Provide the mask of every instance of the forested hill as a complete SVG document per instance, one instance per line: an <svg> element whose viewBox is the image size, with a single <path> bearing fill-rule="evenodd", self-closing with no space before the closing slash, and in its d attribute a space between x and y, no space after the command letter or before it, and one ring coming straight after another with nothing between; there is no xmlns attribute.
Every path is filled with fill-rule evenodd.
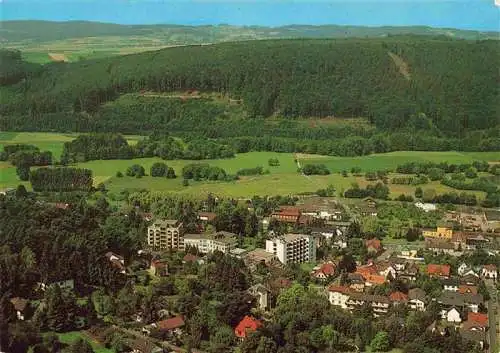
<svg viewBox="0 0 500 353"><path fill-rule="evenodd" d="M411 37L395 37L382 39L296 40L253 41L202 46L180 47L126 56L73 63L54 63L16 74L17 80L9 79L0 93L0 129L16 128L17 123L36 129L66 127L71 119L80 119L83 112L87 123L109 118L103 104L117 99L121 94L146 90L160 92L195 90L218 93L233 99L240 99L249 117L263 117L276 116L288 118L312 117L366 117L381 131L405 129L409 124L434 135L462 137L466 131L493 128L499 124L500 104L498 93L500 48L497 41L478 41L446 40ZM135 109L144 112L133 119L150 123L154 112L146 105ZM118 118L106 128L120 130L126 122ZM155 116L154 128L166 128L169 122ZM9 68L2 67L1 72L8 76Z"/></svg>
<svg viewBox="0 0 500 353"><path fill-rule="evenodd" d="M392 35L412 34L417 35L446 36L452 38L475 39L498 39L499 34L495 32L485 32L444 28L435 28L423 26L409 26L393 27L389 26L375 27L327 25L314 26L310 25L292 25L280 27L246 26L215 25L195 26L187 26L163 24L155 25L124 25L84 21L75 21L60 22L28 20L30 21L0 21L0 41L8 45L19 42L45 42L75 38L117 36L134 36L136 41L140 37L155 37L162 45L175 44L194 44L255 39L308 38L378 37Z"/></svg>

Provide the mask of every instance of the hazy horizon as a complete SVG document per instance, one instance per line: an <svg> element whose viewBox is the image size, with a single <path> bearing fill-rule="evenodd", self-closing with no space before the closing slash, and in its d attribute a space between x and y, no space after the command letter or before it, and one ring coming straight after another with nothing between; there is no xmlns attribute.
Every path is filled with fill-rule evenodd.
<svg viewBox="0 0 500 353"><path fill-rule="evenodd" d="M368 0L334 0L296 1L270 0L266 1L184 0L108 0L104 3L97 0L0 0L0 20L88 21L94 21L121 24L166 24L189 25L219 25L224 24L240 26L265 26L276 27L290 25L341 25L375 27L388 26L424 26L486 31L500 31L500 8L494 4L494 0L386 0L382 1Z"/></svg>

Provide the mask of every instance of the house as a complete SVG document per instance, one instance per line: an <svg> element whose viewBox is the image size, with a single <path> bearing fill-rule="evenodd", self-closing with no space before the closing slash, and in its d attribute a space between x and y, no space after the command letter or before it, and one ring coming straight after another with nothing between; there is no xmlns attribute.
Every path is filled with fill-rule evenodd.
<svg viewBox="0 0 500 353"><path fill-rule="evenodd" d="M458 323L462 322L461 315L459 311L454 307L446 311L442 311L442 319L446 319L447 322L456 323Z"/></svg>
<svg viewBox="0 0 500 353"><path fill-rule="evenodd" d="M481 276L486 279L492 279L496 280L498 275L497 269L496 265L490 264L488 265L484 265L481 272Z"/></svg>
<svg viewBox="0 0 500 353"><path fill-rule="evenodd" d="M408 295L402 292L398 291L397 291L395 292L394 292L389 295L389 299L394 305L398 305L403 303L407 303L409 298L408 299Z"/></svg>
<svg viewBox="0 0 500 353"><path fill-rule="evenodd" d="M448 278L450 279L445 279L441 280L441 284L443 285L443 290L447 291L458 292L460 283L459 284L459 280L452 278Z"/></svg>
<svg viewBox="0 0 500 353"><path fill-rule="evenodd" d="M199 220L204 223L212 223L215 219L217 217L216 213L210 212L199 212L198 215L198 220Z"/></svg>
<svg viewBox="0 0 500 353"><path fill-rule="evenodd" d="M317 247L314 236L303 234L295 234L290 233L266 240L266 251L276 256L282 264L313 262L316 260L316 247Z"/></svg>
<svg viewBox="0 0 500 353"><path fill-rule="evenodd" d="M425 212L437 211L437 207L435 204L427 203L417 202L413 205L416 205L414 206L421 209Z"/></svg>
<svg viewBox="0 0 500 353"><path fill-rule="evenodd" d="M460 278L460 283L463 284L468 285L475 286L479 285L480 281L480 279L478 275L473 272L471 273L469 273Z"/></svg>
<svg viewBox="0 0 500 353"><path fill-rule="evenodd" d="M470 341L474 342L483 350L485 349L487 340L486 337L486 333L481 331L472 330L468 330L463 328L459 331L462 338L468 341Z"/></svg>
<svg viewBox="0 0 500 353"><path fill-rule="evenodd" d="M234 329L235 334L239 339L243 339L247 338L250 333L255 332L258 328L262 326L262 323L258 320L250 316L245 316Z"/></svg>
<svg viewBox="0 0 500 353"><path fill-rule="evenodd" d="M199 257L193 254L187 253L183 258L183 263L187 263L191 262L193 263L198 261L199 259Z"/></svg>
<svg viewBox="0 0 500 353"><path fill-rule="evenodd" d="M435 230L424 230L422 235L426 238L446 239L451 240L453 235L453 231L451 228L445 227L437 227L437 229Z"/></svg>
<svg viewBox="0 0 500 353"><path fill-rule="evenodd" d="M425 238L425 246L427 250L432 251L435 255L442 254L447 254L453 256L460 256L464 253L460 250L460 246L458 246L454 243L447 240L440 239L436 238Z"/></svg>
<svg viewBox="0 0 500 353"><path fill-rule="evenodd" d="M343 309L347 309L347 302L349 298L349 296L352 291L352 289L346 286L345 286L332 285L328 287L328 292L329 300L331 304L332 305L340 307Z"/></svg>
<svg viewBox="0 0 500 353"><path fill-rule="evenodd" d="M182 333L182 329L185 325L185 323L184 319L182 315L181 315L157 322L156 325L159 331L171 333L170 334L178 335Z"/></svg>
<svg viewBox="0 0 500 353"><path fill-rule="evenodd" d="M411 263L407 265L406 265L404 270L399 272L398 273L398 279L409 282L413 282L417 279L419 272L419 268L415 263Z"/></svg>
<svg viewBox="0 0 500 353"><path fill-rule="evenodd" d="M358 292L363 292L365 288L365 278L359 273L349 273L347 279L349 283L349 286L353 291Z"/></svg>
<svg viewBox="0 0 500 353"><path fill-rule="evenodd" d="M125 345L130 348L130 352L133 353L159 353L163 352L163 349L155 345L150 341L146 339L139 338L131 340L127 340L125 341Z"/></svg>
<svg viewBox="0 0 500 353"><path fill-rule="evenodd" d="M484 313L480 313L468 312L467 319L467 320L464 324L463 328L467 329L468 330L475 330L486 331L489 325L488 315Z"/></svg>
<svg viewBox="0 0 500 353"><path fill-rule="evenodd" d="M443 310L447 310L453 307L458 308L462 310L468 309L470 311L477 313L479 310L479 305L483 303L483 299L482 295L478 294L465 293L465 294L456 293L454 292L444 291L441 295L437 300Z"/></svg>
<svg viewBox="0 0 500 353"><path fill-rule="evenodd" d="M379 253L382 249L382 245L380 240L376 238L373 238L365 241L365 245L369 253Z"/></svg>
<svg viewBox="0 0 500 353"><path fill-rule="evenodd" d="M337 237L333 240L332 245L332 246L337 248L339 249L343 249L347 248L348 244L347 242L347 238L341 234L339 236L337 232Z"/></svg>
<svg viewBox="0 0 500 353"><path fill-rule="evenodd" d="M155 275L161 277L168 276L168 263L165 261L157 260L155 260L151 262L151 267L150 267L154 274Z"/></svg>
<svg viewBox="0 0 500 353"><path fill-rule="evenodd" d="M265 311L269 309L270 307L270 303L269 296L270 292L264 285L260 284L256 284L248 289L248 293L254 297L255 297L259 306L259 309Z"/></svg>
<svg viewBox="0 0 500 353"><path fill-rule="evenodd" d="M381 285L385 283L386 281L386 277L381 275L375 274L367 274L369 275L364 276L365 280L365 286L369 286L367 287Z"/></svg>
<svg viewBox="0 0 500 353"><path fill-rule="evenodd" d="M295 207L281 207L278 212L277 210L271 214L271 218L275 219L281 222L296 224L300 223L299 222L299 219L301 215L299 208Z"/></svg>
<svg viewBox="0 0 500 353"><path fill-rule="evenodd" d="M113 267L117 268L120 272L120 273L125 274L126 272L124 257L120 255L116 254L112 252L106 252L105 256L111 263Z"/></svg>
<svg viewBox="0 0 500 353"><path fill-rule="evenodd" d="M449 265L429 264L427 267L427 273L430 277L434 277L444 279L446 279L450 277L450 273L451 269Z"/></svg>
<svg viewBox="0 0 500 353"><path fill-rule="evenodd" d="M464 276L470 269L470 268L467 264L462 262L459 266L457 270L458 275L460 276Z"/></svg>
<svg viewBox="0 0 500 353"><path fill-rule="evenodd" d="M390 261L385 261L377 263L378 274L385 277L387 279L396 279L398 274L396 268L392 264Z"/></svg>
<svg viewBox="0 0 500 353"><path fill-rule="evenodd" d="M411 309L419 311L425 311L427 301L426 294L422 289L418 288L414 288L409 290L408 295L409 301L409 305Z"/></svg>
<svg viewBox="0 0 500 353"><path fill-rule="evenodd" d="M70 291L74 289L74 280L72 279L68 279L66 280L57 281L49 282L42 282L38 283L39 288L43 291L44 291L48 288L54 286L59 286L61 290L66 291Z"/></svg>
<svg viewBox="0 0 500 353"><path fill-rule="evenodd" d="M204 253L210 253L215 251L219 251L223 253L227 254L237 246L238 240L238 236L234 233L223 231L218 232L209 234L184 234L184 245L186 248L189 247L197 248L199 252Z"/></svg>
<svg viewBox="0 0 500 353"><path fill-rule="evenodd" d="M463 294L469 293L472 294L478 294L478 290L477 286L468 285L460 284L458 288L458 293Z"/></svg>
<svg viewBox="0 0 500 353"><path fill-rule="evenodd" d="M324 281L330 278L335 275L337 266L336 264L330 261L321 265L320 267L315 270L312 271L311 274L312 277L319 280Z"/></svg>
<svg viewBox="0 0 500 353"><path fill-rule="evenodd" d="M18 297L15 297L10 299L10 301L14 307L15 312L16 310L16 315L17 319L23 321L27 319L29 308L29 301L26 299Z"/></svg>

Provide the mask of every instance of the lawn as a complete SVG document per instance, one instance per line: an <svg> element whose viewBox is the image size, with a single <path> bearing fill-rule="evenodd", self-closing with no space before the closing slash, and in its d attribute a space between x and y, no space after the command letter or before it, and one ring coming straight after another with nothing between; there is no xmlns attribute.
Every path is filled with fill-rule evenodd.
<svg viewBox="0 0 500 353"><path fill-rule="evenodd" d="M90 342L95 353L113 353L114 351L110 349L107 349L97 342L93 340L87 335L84 332L80 331L72 331L74 332L70 332L57 334L61 342L66 344L70 344L77 340L77 339L81 338L89 342Z"/></svg>

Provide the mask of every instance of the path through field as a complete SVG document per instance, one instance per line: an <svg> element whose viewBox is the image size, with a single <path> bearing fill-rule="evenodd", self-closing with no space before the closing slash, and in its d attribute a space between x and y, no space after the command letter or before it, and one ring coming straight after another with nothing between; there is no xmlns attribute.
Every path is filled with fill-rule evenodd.
<svg viewBox="0 0 500 353"><path fill-rule="evenodd" d="M55 62L67 62L69 61L66 55L61 53L49 53L48 55L51 60Z"/></svg>
<svg viewBox="0 0 500 353"><path fill-rule="evenodd" d="M407 80L411 80L411 76L409 68L409 65L399 56L391 52L388 52L388 54L392 59L397 67L398 67L399 71Z"/></svg>

